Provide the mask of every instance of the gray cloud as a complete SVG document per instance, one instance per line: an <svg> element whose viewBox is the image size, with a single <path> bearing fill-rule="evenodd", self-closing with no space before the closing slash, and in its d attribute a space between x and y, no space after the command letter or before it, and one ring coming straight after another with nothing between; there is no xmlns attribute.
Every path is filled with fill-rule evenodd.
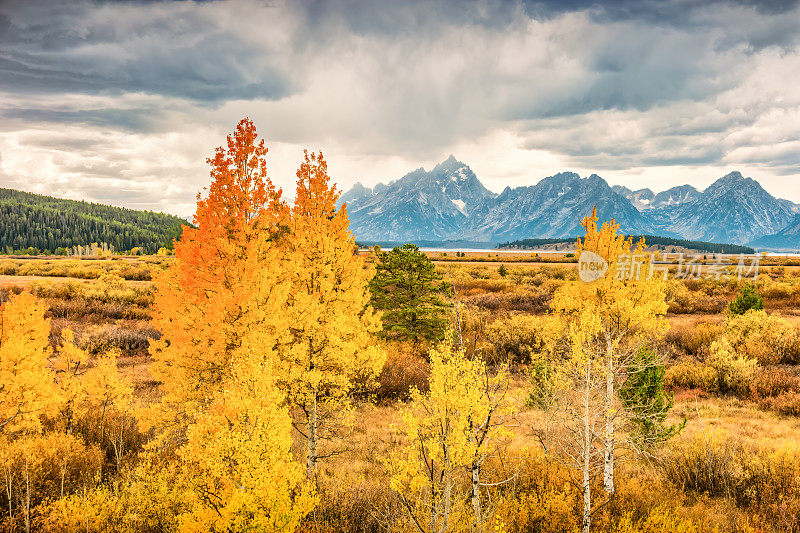
<svg viewBox="0 0 800 533"><path fill-rule="evenodd" d="M307 146L348 156L353 172L368 173L374 168L363 161L398 159L410 167L500 131L518 139L522 150L546 152L565 164L582 168L640 171L643 167L751 165L779 175L800 172L800 153L793 144L800 136L800 90L792 83L800 74L800 13L798 2L733 0L503 1L498 0L405 2L363 0L262 2L247 0L228 2L25 2L18 0L0 3L0 149L5 152L0 168L7 182L32 180L99 200L109 195L129 204L186 210L207 175L202 162L241 116L250 114L270 142L286 144L286 155ZM167 138L177 160L161 149ZM124 138L137 147L130 156ZM67 127L75 139L57 132Z"/></svg>
<svg viewBox="0 0 800 533"><path fill-rule="evenodd" d="M252 46L246 37L238 35L233 28L226 29L208 13L196 10L189 4L98 4L90 2L43 3L18 1L6 4L0 17L0 88L12 92L72 92L112 94L142 92L212 102L233 98L279 99L290 92L290 80L268 56L281 53Z"/></svg>

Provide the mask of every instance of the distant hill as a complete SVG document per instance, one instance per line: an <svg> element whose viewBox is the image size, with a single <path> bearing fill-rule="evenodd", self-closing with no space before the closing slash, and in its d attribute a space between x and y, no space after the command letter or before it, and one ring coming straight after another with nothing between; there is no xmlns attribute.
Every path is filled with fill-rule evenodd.
<svg viewBox="0 0 800 533"><path fill-rule="evenodd" d="M105 242L120 251L127 251L139 246L144 253L153 253L162 247L171 247L173 239L180 235L182 226L188 222L178 217L147 211L141 211L86 202L62 199L9 189L0 188L0 254L32 247L42 251L54 252L57 248Z"/></svg>
<svg viewBox="0 0 800 533"><path fill-rule="evenodd" d="M755 250L751 247L729 244L713 243L647 235L635 235L631 237L636 244L643 237L647 247L656 247L660 249L670 248L683 249L700 252L709 253L740 254L754 254ZM542 239L525 239L503 243L497 248L530 249L534 249L553 245L575 243L576 238L544 238Z"/></svg>

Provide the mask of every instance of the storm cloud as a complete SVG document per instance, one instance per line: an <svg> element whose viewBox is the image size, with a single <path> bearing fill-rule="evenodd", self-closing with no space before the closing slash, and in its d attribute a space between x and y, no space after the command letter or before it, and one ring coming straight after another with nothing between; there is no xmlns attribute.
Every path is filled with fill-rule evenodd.
<svg viewBox="0 0 800 533"><path fill-rule="evenodd" d="M63 2L5 1L0 9L0 185L190 215L195 194L209 181L204 161L243 115L252 117L271 148L272 178L288 189L303 147L324 150L340 186L391 179L454 153L493 188L530 183L561 170L596 171L613 182L661 189L688 181L701 188L734 167L760 180L770 192L800 202L800 190L789 177L800 178L800 8L797 1L518 1L433 2L341 1L261 2L243 0L227 2Z"/></svg>

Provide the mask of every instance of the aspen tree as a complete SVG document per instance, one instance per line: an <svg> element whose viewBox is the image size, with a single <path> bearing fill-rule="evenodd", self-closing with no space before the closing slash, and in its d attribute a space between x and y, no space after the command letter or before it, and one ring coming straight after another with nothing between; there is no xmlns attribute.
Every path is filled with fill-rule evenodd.
<svg viewBox="0 0 800 533"><path fill-rule="evenodd" d="M53 362L53 366L63 402L61 412L65 434L71 434L76 420L83 408L86 400L85 383L81 380L87 369L86 364L89 355L74 343L74 333L66 328L62 333L63 341Z"/></svg>
<svg viewBox="0 0 800 533"><path fill-rule="evenodd" d="M412 402L402 417L403 422L402 431L406 439L406 444L385 460L391 476L390 486L399 496L415 529L421 532L447 532L453 528L454 517L472 514L471 529L483 532L485 519L481 501L481 469L484 461L506 434L502 425L508 415L508 408L505 403L506 373L502 370L493 376L489 374L483 361L479 359L467 359L463 350L453 350L447 345L431 350L430 392L424 394L416 390L412 391ZM458 477L468 474L469 495L458 493ZM472 505L470 510L465 507L467 500Z"/></svg>
<svg viewBox="0 0 800 533"><path fill-rule="evenodd" d="M50 320L44 317L46 305L30 293L23 292L0 305L0 433L37 432L41 430L41 416L55 414L60 404L61 398L48 362L52 352L49 345Z"/></svg>
<svg viewBox="0 0 800 533"><path fill-rule="evenodd" d="M649 255L644 253L644 240L639 241L634 247L632 239L618 233L619 225L613 221L604 223L598 229L596 209L582 223L586 231L585 237L577 242L578 255L586 251L602 257L609 264L605 275L596 281L587 283L581 282L565 285L554 297L553 308L558 315L573 316L586 311L596 315L600 323L594 342L603 353L605 385L604 487L609 496L614 494L614 453L617 445L615 424L626 415L620 407L618 389L641 347L652 343L666 332L668 324L664 318L667 310L664 281L657 276L651 276Z"/></svg>
<svg viewBox="0 0 800 533"><path fill-rule="evenodd" d="M175 243L175 259L167 270L156 277L152 325L162 333L161 340L151 342L152 372L160 382L163 395L155 422L161 421L163 425L174 424L176 416L185 423L190 422L196 412L206 407L229 373L231 354L241 344L243 308L252 297L253 279L261 269L272 267L263 255L259 246L277 235L289 210L267 176L266 161L267 147L258 137L253 121L243 118L233 134L228 136L226 146L217 148L214 158L209 159L212 181L205 198L199 195L194 222L197 227L184 226L180 240Z"/></svg>
<svg viewBox="0 0 800 533"><path fill-rule="evenodd" d="M180 458L189 473L189 486L193 496L188 509L179 519L180 531L242 531L291 532L316 503L301 466L292 455L292 424L282 391L276 386L274 360L254 351L243 356L235 354L231 379L216 396L211 406L189 429L187 445L180 450Z"/></svg>
<svg viewBox="0 0 800 533"><path fill-rule="evenodd" d="M314 504L300 468L291 454L291 424L286 403L286 391L275 384L286 370L278 358L282 346L291 344L290 323L297 320L288 298L296 288L292 274L300 263L286 240L289 212L266 174L266 146L258 138L253 123L245 118L228 139L227 148L220 148L210 162L212 181L207 198L199 198L195 221L197 228L185 227L172 266L157 279L154 321L164 336L154 344L154 373L162 383L161 417L162 439L174 435L179 465L166 465L175 470L179 491L157 486L181 510L178 523L183 531L291 531Z"/></svg>
<svg viewBox="0 0 800 533"><path fill-rule="evenodd" d="M667 309L664 280L651 275L649 255L645 253L643 239L634 246L632 239L618 233L619 225L613 221L604 223L598 229L596 209L581 222L587 234L576 242L578 255L588 252L590 256L605 261L606 270L595 281L567 283L556 291L552 304L555 317L562 322L564 329L559 334L570 346L571 359L564 370L576 393L575 401L567 408L574 423L570 427L574 436L571 456L575 465L581 470L584 502L583 529L589 531L591 510L590 480L596 468L594 462L599 443L601 449L604 489L609 498L614 495L615 453L620 444L617 434L618 425L627 421L630 415L619 398L619 389L630 373L636 372L637 355L643 347L650 346L665 332L668 325L664 317Z"/></svg>
<svg viewBox="0 0 800 533"><path fill-rule="evenodd" d="M282 345L282 356L286 373L282 379L295 415L295 427L307 441L306 472L309 479L316 476L318 462L335 451L322 449L322 442L334 438L341 427L340 418L349 408L351 394L358 384L369 384L381 370L386 355L376 347L372 335L380 329L379 319L370 306L368 286L373 271L357 253L345 206L337 210L336 203L340 193L330 182L323 154L305 153L305 157L297 172L296 199L291 213L290 234L287 255L292 262L292 290L289 296L290 334Z"/></svg>
<svg viewBox="0 0 800 533"><path fill-rule="evenodd" d="M114 452L115 465L117 474L121 471L122 461L125 455L125 437L133 410L133 387L129 381L120 374L117 364L119 353L116 349L111 351L99 357L94 367L87 371L83 377L84 387L86 396L85 407L99 413L101 440L108 440Z"/></svg>

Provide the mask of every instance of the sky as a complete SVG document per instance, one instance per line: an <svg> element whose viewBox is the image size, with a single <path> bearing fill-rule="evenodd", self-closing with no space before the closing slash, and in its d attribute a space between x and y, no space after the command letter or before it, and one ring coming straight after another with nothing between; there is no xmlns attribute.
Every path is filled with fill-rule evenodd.
<svg viewBox="0 0 800 533"><path fill-rule="evenodd" d="M687 183L701 189L734 169L756 179L773 195L800 202L800 7L797 0L661 1L398 1L393 0L128 2L0 0L0 186L57 196L190 216L198 193L210 183L207 160L241 118L249 115L268 144L270 177L292 197L296 170L304 148L324 152L332 177L344 191L358 181L368 186L393 180L418 167L430 168L451 154L471 167L490 190L531 184L563 170L600 175L610 183L657 191Z"/></svg>

